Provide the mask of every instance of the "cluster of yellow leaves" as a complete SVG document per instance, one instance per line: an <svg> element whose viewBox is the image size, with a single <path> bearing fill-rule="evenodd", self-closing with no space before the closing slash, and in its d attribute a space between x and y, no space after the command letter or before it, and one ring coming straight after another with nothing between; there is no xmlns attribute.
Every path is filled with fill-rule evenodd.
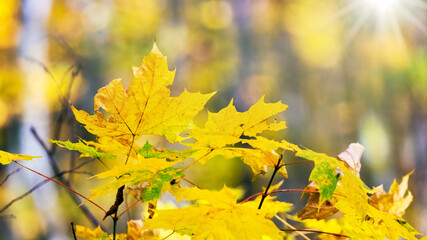
<svg viewBox="0 0 427 240"><path fill-rule="evenodd" d="M145 57L140 68L134 68L134 78L129 87L125 90L120 78L115 80L99 90L94 99L94 106L95 114L91 115L72 106L75 117L91 133L97 136L100 149L113 150L124 153L128 156L128 152L134 157L135 140L144 135L159 135L163 136L172 143L184 139L180 134L191 127L194 116L198 113L213 94L190 93L185 90L179 97L170 97L170 91L168 87L172 84L175 73L168 70L166 57L162 56L155 43L149 55Z"/></svg>
<svg viewBox="0 0 427 240"><path fill-rule="evenodd" d="M403 177L402 182L399 184L394 180L390 188L389 193L384 191L383 184L375 188L375 193L371 196L369 200L370 204L379 210L388 212L392 214L400 217L404 214L407 207L409 206L413 199L413 197L410 191L408 191L408 183L409 177L412 173L412 172Z"/></svg>
<svg viewBox="0 0 427 240"><path fill-rule="evenodd" d="M341 161L335 158L330 157L324 154L316 153L310 150L306 150L296 149L296 155L315 161L315 169L309 179L316 181L319 186L320 198L320 204L327 200L337 198L334 207L345 214L339 221L345 234L353 239L384 239L385 236L389 239L399 239L399 236L409 239L417 239L416 236L420 234L401 217L393 214L393 207L389 208L378 209L371 205L368 194L374 194L375 190L368 189L359 177ZM387 202L396 209L405 209L409 203L411 197L405 197L403 196L407 188L407 175L401 185L393 184L393 196L396 192L398 196ZM319 172L323 172L326 174L313 174L317 168ZM388 198L380 193L379 199ZM333 193L338 193L335 197ZM335 171L340 172L337 175Z"/></svg>
<svg viewBox="0 0 427 240"><path fill-rule="evenodd" d="M153 233L153 231L147 230L142 229L143 224L141 220L132 220L127 223L127 234L117 234L115 239L122 240L138 240L142 239L147 240L155 240L159 239L159 233ZM83 226L77 225L75 231L76 237L92 240L108 240L113 238L113 236L108 234L102 230L99 226L93 230L87 227Z"/></svg>
<svg viewBox="0 0 427 240"><path fill-rule="evenodd" d="M275 167L280 156L274 151L280 148L284 148L286 142L281 143L267 139L259 135L261 133L265 131L278 131L286 128L285 121L275 122L267 122L270 118L287 109L287 105L282 104L281 102L271 103L264 103L264 98L262 98L246 112L238 112L233 105L233 101L225 108L216 113L209 112L208 119L203 127L197 127L191 131L190 135L198 141L190 146L197 151L196 159L200 159L200 163L205 163L208 159L218 155L222 155L226 158L241 157L246 164L250 166L255 175L267 172L267 167ZM248 144L252 147L251 149L234 146L238 143L243 143ZM286 169L282 167L279 172L286 177L287 175Z"/></svg>
<svg viewBox="0 0 427 240"><path fill-rule="evenodd" d="M125 90L120 79L114 80L99 90L94 99L94 115L72 107L77 120L84 125L87 130L98 137L96 142L80 142L76 143L53 141L61 146L82 152L83 156L91 156L101 158L105 156L112 156L117 157L116 165L109 171L95 176L99 178L112 177L120 178L93 191L91 198L105 194L118 188L123 185L134 185L140 182L148 182L160 171L187 157L191 157L202 164L219 154L227 158L239 157L251 167L255 175L267 172L267 167L273 167L278 163L279 155L275 152L280 148L286 147L286 142L275 142L259 135L265 131L277 131L287 127L284 121L269 121L273 117L288 107L280 102L274 103L265 103L263 98L246 112L238 112L231 101L230 105L216 113L209 112L208 118L203 127L194 127L191 121L214 93L206 94L184 92L177 97L170 97L170 91L169 86L173 83L174 73L168 70L167 61L155 44L149 55L145 57L140 68L134 68L134 78L129 87ZM183 143L190 149L186 153L174 153L177 157L171 162L169 158L173 153L164 154L155 158L144 156L143 151L144 146L138 146L139 138L147 135L157 135L165 137L170 143L179 142L190 137L195 141ZM281 167L279 173L287 177L286 168ZM247 143L251 148L240 146Z"/></svg>
<svg viewBox="0 0 427 240"><path fill-rule="evenodd" d="M85 156L100 158L114 156L116 164L109 169L94 176L98 178L111 178L112 181L92 191L91 199L120 188L125 185L130 193L142 201L156 201L162 192L169 191L179 200L196 201L192 206L178 209L154 210L155 214L145 221L142 227L134 224L128 227L128 234L118 237L130 239L139 234L137 238L156 239L156 235L152 232L157 229L166 229L189 236L193 239L282 239L284 234L270 219L279 212L289 211L290 204L277 201L271 196L265 199L262 209L258 209L260 198L240 204L236 202L236 197L226 186L220 191L212 191L195 188L180 188L179 180L183 175L181 169L173 168L175 164L189 157L202 164L219 154L227 158L238 157L252 169L254 175L267 173L269 167L273 167L285 178L288 174L284 166L278 168L281 150L292 150L296 156L314 161L315 165L309 179L314 185L314 189L319 192L314 200L317 210L324 208L324 203L329 202L333 211L341 211L345 216L334 223L322 220L332 213L315 217L321 220L318 225L325 231L329 231L332 225L336 231L353 239L385 239L397 239L401 236L408 239L416 239L417 232L404 220L400 217L412 199L411 194L405 195L407 184L407 177L401 185L393 184L389 194L383 193L380 188L370 191L359 177L360 162L350 157L347 161L345 154L340 155L343 159L338 159L306 149L302 149L284 140L278 141L267 139L262 134L266 131L278 131L286 128L285 122L271 119L288 108L280 102L266 104L263 97L246 112L238 112L231 101L228 106L216 113L208 112L208 117L203 126L194 126L192 121L214 93L207 94L184 92L176 97L171 97L169 87L173 84L174 73L168 70L167 61L154 43L152 51L144 59L141 66L134 69L134 78L126 91L120 79L114 80L99 90L94 99L94 115L71 106L77 120L91 133L97 136L97 142L81 142L75 143L54 141L61 146L79 151ZM155 148L147 142L142 147L140 139L149 135L161 136L171 143L181 143L189 149L183 151L175 151ZM80 227L80 236L85 236L89 238L108 237L106 233ZM353 151L349 149L348 154L361 154L360 150ZM375 194L370 199L368 194Z"/></svg>
<svg viewBox="0 0 427 240"><path fill-rule="evenodd" d="M263 236L267 236L273 239L278 239L282 236L281 232L272 221L268 220L278 212L283 212L289 210L290 204L276 201L266 201L262 209L257 209L259 201L254 202L252 201L241 204L236 203L236 197L226 186L220 191L212 191L195 188L183 188L174 190L172 193L179 200L183 198L187 200L205 200L202 202L185 208L158 210L156 212L157 216L152 219L148 219L144 224L144 228L149 229L155 229L159 228L166 229L172 229L178 232L192 236L192 239L262 239Z"/></svg>

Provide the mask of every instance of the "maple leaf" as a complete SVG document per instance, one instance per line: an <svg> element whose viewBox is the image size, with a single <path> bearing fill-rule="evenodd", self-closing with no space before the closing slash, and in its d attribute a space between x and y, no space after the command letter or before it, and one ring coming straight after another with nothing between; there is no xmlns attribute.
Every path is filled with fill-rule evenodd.
<svg viewBox="0 0 427 240"><path fill-rule="evenodd" d="M403 177L402 182L399 184L394 180L390 188L389 193L385 192L382 185L375 188L376 192L369 198L369 203L376 208L382 211L385 211L397 216L401 217L405 212L406 208L409 206L413 199L413 197L410 191L408 191L408 182L409 176L413 173L411 172Z"/></svg>
<svg viewBox="0 0 427 240"><path fill-rule="evenodd" d="M99 239L105 236L109 237L108 236L99 226L93 230L89 228L84 226L76 225L75 230L76 236L79 237L86 239Z"/></svg>
<svg viewBox="0 0 427 240"><path fill-rule="evenodd" d="M364 146L358 143L351 143L347 149L343 152L338 155L338 159L344 161L346 166L355 174L359 177L360 177L361 163L361 157L365 148Z"/></svg>
<svg viewBox="0 0 427 240"><path fill-rule="evenodd" d="M134 69L134 78L127 90L124 89L120 79L116 79L112 81L106 86L99 90L94 99L94 105L95 115L90 115L83 110L78 110L72 106L72 109L77 120L84 125L89 132L100 137L108 137L128 142L128 145L132 145L137 138L143 135L161 135L166 137L172 143L184 139L179 134L191 127L192 120L197 113L202 110L205 104L213 94L190 93L185 90L179 97L170 97L170 91L168 87L172 84L174 76L174 71L168 71L167 60L160 52L155 43L149 55L144 58L141 67ZM107 113L106 117L100 109L102 108Z"/></svg>
<svg viewBox="0 0 427 240"><path fill-rule="evenodd" d="M35 158L40 158L40 156L33 156L18 154L14 154L3 151L0 150L0 163L4 165L6 165L10 163L15 160L31 160Z"/></svg>
<svg viewBox="0 0 427 240"><path fill-rule="evenodd" d="M69 141L61 141L49 139L49 142L54 143L61 147L71 150L79 151L81 153L80 157L84 157L105 158L109 158L113 159L117 156L111 154L103 153L105 152L100 152L95 148L89 145L91 143L87 141L82 140L84 141L79 140L79 142L73 143Z"/></svg>
<svg viewBox="0 0 427 240"><path fill-rule="evenodd" d="M284 146L284 144L259 136L265 131L278 131L286 128L286 123L283 121L269 121L270 118L287 109L287 105L282 104L281 102L271 103L265 103L263 97L246 112L238 112L233 105L233 99L228 106L216 113L208 112L208 119L203 127L197 127L191 131L190 135L198 141L192 144L186 144L198 152L192 156L202 164L217 155L222 155L226 158L238 157L243 159L243 162L250 166L255 176L266 172L268 167L274 167L277 163L280 156L273 151ZM287 176L286 168L282 167L279 172L283 175ZM248 144L249 148L239 147L238 143Z"/></svg>
<svg viewBox="0 0 427 240"><path fill-rule="evenodd" d="M340 179L340 185L337 191L346 197L336 196L338 200L335 206L337 209L344 213L343 224L344 233L354 239L365 239L370 236L373 239L384 239L385 236L389 239L399 239L399 236L404 237L406 239L417 239L415 236L419 234L412 226L403 219L387 212L379 210L369 204L369 198L367 193L374 193L375 190L369 190L357 176L348 168L342 168L343 175Z"/></svg>
<svg viewBox="0 0 427 240"><path fill-rule="evenodd" d="M141 239L148 240L155 240L159 239L158 233L156 234L151 231L142 229L142 220L131 220L127 222L127 234L122 233L120 234L116 234L116 239L121 240L137 240ZM75 229L76 237L77 237L89 240L104 240L113 239L113 236L108 234L102 230L99 226L93 230L89 228L84 226L76 225Z"/></svg>
<svg viewBox="0 0 427 240"><path fill-rule="evenodd" d="M319 190L321 193L311 192L309 194L310 196L305 207L299 212L297 216L302 219L314 218L318 220L327 218L339 211L333 206L337 202L337 198L331 198L339 179L342 173L339 166L335 166L336 160L325 155L318 155L312 152L297 149L297 151L301 151L300 155L315 161L315 166L309 180L316 179L315 183L312 181L304 190ZM352 143L346 150L338 155L338 160L342 161L346 167L359 177L360 170L361 168L360 159L364 149L363 145L356 143ZM323 189L320 191L318 186L318 182L322 183ZM323 194L323 199L320 198Z"/></svg>
<svg viewBox="0 0 427 240"><path fill-rule="evenodd" d="M164 167L174 163L167 162L164 159L163 164L159 161L157 161L158 165L157 164L158 171L152 171L147 165L147 163L136 164L129 164L125 166L118 166L108 171L103 172L94 176L98 178L104 178L120 176L121 177L99 187L91 190L91 194L89 198L93 199L105 194L112 192L124 185L137 186L144 186L142 187L129 187L135 191L140 191L138 199L145 201L155 200L158 199L161 193L168 190L168 185L176 185L170 183L172 180L177 179L183 176L182 172L178 169L170 167ZM148 163L150 165L157 165L152 163Z"/></svg>
<svg viewBox="0 0 427 240"><path fill-rule="evenodd" d="M175 189L172 194L179 199L196 200L204 200L207 204L201 204L179 209L171 209L155 210L156 214L153 219L147 219L144 225L145 229L154 229L158 228L167 229L172 229L178 232L192 236L192 239L198 240L203 239L262 239L263 236L267 236L273 239L282 239L281 232L272 221L265 217L272 215L271 211L277 212L279 208L269 207L265 207L270 211L260 210L250 204L236 204L236 197L226 186L220 191L212 191L195 188L189 188ZM267 205L281 204L279 203L271 201Z"/></svg>
<svg viewBox="0 0 427 240"><path fill-rule="evenodd" d="M341 175L339 174L343 168L347 169L342 162L340 162L335 158L327 156L326 154L318 153L308 149L297 149L295 155L315 162L315 166L310 175L309 180L316 182L319 189L319 195L320 193L319 201L321 205L327 200L331 200L336 188L339 179Z"/></svg>
<svg viewBox="0 0 427 240"><path fill-rule="evenodd" d="M344 165L348 163L336 159L307 149L303 150L295 148L296 155L311 160L315 162L315 170L317 165L319 166L318 171L325 172L325 176L321 177L317 177L318 174L311 175L310 179L314 181L319 185L320 199L319 203L323 203L322 198L323 193L323 200L332 198L331 192L336 192L340 194L334 196L336 200L334 207L345 214L341 221L344 233L354 239L364 239L368 238L377 239L384 239L385 236L389 239L397 239L401 236L407 239L418 239L415 237L418 233L413 227L400 217L391 214L377 209L369 204L369 200L368 193L373 194L376 190L370 190L356 174L358 173ZM339 184L332 184L335 182L334 177L339 176ZM326 191L321 192L322 184ZM337 175L333 176L332 171L336 171Z"/></svg>

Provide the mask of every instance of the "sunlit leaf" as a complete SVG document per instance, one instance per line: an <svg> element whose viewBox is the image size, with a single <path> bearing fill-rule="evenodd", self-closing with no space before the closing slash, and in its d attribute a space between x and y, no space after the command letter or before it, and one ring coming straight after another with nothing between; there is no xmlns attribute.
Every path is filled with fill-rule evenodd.
<svg viewBox="0 0 427 240"><path fill-rule="evenodd" d="M179 232L192 236L192 239L262 239L263 236L267 236L273 239L283 239L281 232L272 221L265 217L272 214L267 211L259 210L248 204L236 204L236 198L228 188L224 187L221 191L217 192L192 188L186 188L174 191L174 194L179 195L179 198L184 198L188 200L197 200L201 199L207 201L207 204L201 204L179 209L156 210L156 216L152 219L146 220L144 228L151 229L161 228L164 229L173 229ZM267 207L270 211L282 208ZM269 202L268 204L275 204L278 202Z"/></svg>
<svg viewBox="0 0 427 240"><path fill-rule="evenodd" d="M79 157L84 157L105 158L110 158L114 159L115 157L114 155L101 152L97 151L97 149L88 145L87 142L83 141L84 142L80 141L79 142L73 143L69 141L61 141L49 139L50 142L56 144L61 147L68 148L66 149L78 151L83 154Z"/></svg>
<svg viewBox="0 0 427 240"><path fill-rule="evenodd" d="M0 163L4 165L6 165L10 163L15 160L31 160L34 158L40 158L40 156L33 156L18 154L14 154L3 151L0 150Z"/></svg>

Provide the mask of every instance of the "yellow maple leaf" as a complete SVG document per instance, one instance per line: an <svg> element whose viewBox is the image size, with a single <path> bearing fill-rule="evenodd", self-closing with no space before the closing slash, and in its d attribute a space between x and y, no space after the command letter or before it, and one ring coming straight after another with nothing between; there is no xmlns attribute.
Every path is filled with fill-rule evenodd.
<svg viewBox="0 0 427 240"><path fill-rule="evenodd" d="M33 156L18 154L14 154L3 151L0 150L0 163L4 165L6 165L10 163L15 160L31 160L34 158L40 158L40 156Z"/></svg>
<svg viewBox="0 0 427 240"><path fill-rule="evenodd" d="M153 219L147 219L143 228L152 229L160 228L165 229L174 229L175 231L189 235L195 240L208 239L262 239L263 236L267 236L273 239L283 239L281 232L272 221L265 217L273 215L280 210L286 210L281 207L283 203L272 201L267 201L265 206L278 204L281 206L270 206L266 207L267 211L263 209L259 210L250 203L240 204L236 203L236 197L226 186L220 191L211 191L194 188L188 188L178 189L172 193L179 199L184 198L188 200L205 200L204 204L200 203L189 207L178 209L170 209L156 210L156 214Z"/></svg>
<svg viewBox="0 0 427 240"><path fill-rule="evenodd" d="M399 184L394 180L390 188L389 193L385 192L382 185L376 188L375 187L376 192L371 196L369 200L370 204L381 211L385 211L400 217L404 214L407 207L409 206L413 199L412 193L408 190L408 182L409 176L413 173L411 172L403 177L402 182Z"/></svg>
<svg viewBox="0 0 427 240"><path fill-rule="evenodd" d="M190 134L197 140L199 144L215 148L219 148L240 142L242 136L255 137L260 133L267 131L276 131L286 128L286 125L284 121L276 122L276 121L269 123L267 120L271 117L287 109L287 105L282 104L281 102L271 103L264 103L264 96L246 112L238 112L233 105L233 101L225 108L216 113L209 112L208 119L203 128L195 128Z"/></svg>
<svg viewBox="0 0 427 240"><path fill-rule="evenodd" d="M201 110L213 94L190 93L185 90L179 97L170 97L170 91L168 87L172 84L175 72L173 71L168 71L167 60L160 52L155 44L148 56L145 57L140 67L134 70L134 78L127 90L125 90L120 79L113 80L106 86L100 89L94 99L94 106L95 114L91 115L82 110L78 110L72 106L77 121L84 124L86 129L93 134L102 137L109 137L118 140L127 141L129 147L139 137L143 135L160 135L164 136L171 142L179 141L183 139L180 135L183 131L191 127L193 117ZM105 117L101 109L108 113Z"/></svg>
<svg viewBox="0 0 427 240"><path fill-rule="evenodd" d="M101 230L100 226L99 226L93 230L92 230L89 228L84 226L76 225L75 230L76 236L79 237L86 239L95 239L103 236L107 234L105 232Z"/></svg>
<svg viewBox="0 0 427 240"><path fill-rule="evenodd" d="M226 158L230 158L237 157L242 158L243 162L250 166L255 175L263 174L267 171L267 167L274 167L277 163L280 156L274 150L286 147L285 141L279 142L265 138L259 135L265 131L278 131L286 128L286 121L269 121L270 118L287 109L287 105L282 104L281 102L271 103L264 103L264 96L246 112L238 112L233 105L233 101L225 108L216 113L208 112L208 119L203 127L197 127L191 131L190 135L198 141L192 144L187 144L193 149L198 151L192 156L202 164L208 160L218 155L222 155ZM235 146L238 142L249 144L251 148L246 148ZM287 177L286 169L282 166L279 173Z"/></svg>

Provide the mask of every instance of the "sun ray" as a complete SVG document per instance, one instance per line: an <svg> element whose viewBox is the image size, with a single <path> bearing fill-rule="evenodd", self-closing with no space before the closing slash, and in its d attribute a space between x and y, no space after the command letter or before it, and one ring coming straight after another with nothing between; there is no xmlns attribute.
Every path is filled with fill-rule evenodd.
<svg viewBox="0 0 427 240"><path fill-rule="evenodd" d="M365 23L367 22L370 15L370 9L368 8L364 8L363 11L352 26L345 40L344 45L346 46L350 44L353 39L360 30Z"/></svg>
<svg viewBox="0 0 427 240"><path fill-rule="evenodd" d="M344 0L344 5L325 22L328 24L346 17L350 20L345 22L354 21L349 25L349 30L345 37L344 44L347 46L357 37L364 25L368 24L372 24L375 37L378 40L385 41L391 32L398 42L403 43L405 42L405 26L412 25L418 30L424 34L427 34L427 27L425 23L417 17L417 14L422 13L424 14L427 9L427 2L420 0Z"/></svg>
<svg viewBox="0 0 427 240"><path fill-rule="evenodd" d="M402 45L403 46L405 46L405 42L401 28L398 22L395 18L390 18L389 22L390 20L391 29L394 35L398 41L398 43Z"/></svg>
<svg viewBox="0 0 427 240"><path fill-rule="evenodd" d="M427 34L427 30L425 25L417 18L414 15L414 14L407 9L405 8L400 8L399 11L402 15L404 17L411 23L419 30L425 34Z"/></svg>
<svg viewBox="0 0 427 240"><path fill-rule="evenodd" d="M412 6L426 10L427 10L427 3L421 0L401 0L408 4L412 5Z"/></svg>

